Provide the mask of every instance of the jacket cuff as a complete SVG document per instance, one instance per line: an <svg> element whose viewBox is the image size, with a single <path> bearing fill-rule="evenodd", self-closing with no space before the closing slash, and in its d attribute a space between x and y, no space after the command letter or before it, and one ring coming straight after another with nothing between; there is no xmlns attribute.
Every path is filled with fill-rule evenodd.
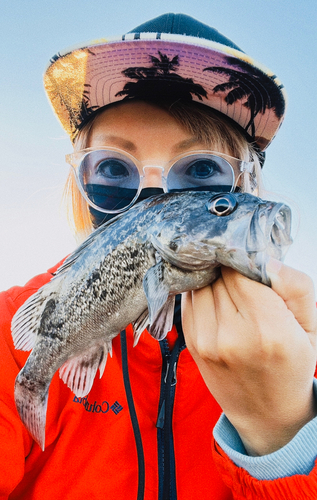
<svg viewBox="0 0 317 500"><path fill-rule="evenodd" d="M287 445L271 454L259 457L252 457L247 455L244 447L238 433L223 413L215 427L213 432L215 440L232 461L235 465L246 470L250 475L259 480L273 480L279 478L290 476L308 474L312 471L317 454L317 417L306 424ZM314 392L316 398L317 390L317 380L314 378Z"/></svg>
<svg viewBox="0 0 317 500"><path fill-rule="evenodd" d="M214 440L213 457L216 465L224 482L232 492L234 500L275 500L279 499L296 500L302 499L309 500L316 500L317 488L317 460L313 471L308 475L297 475L270 480L259 480L253 477L244 469L236 466L218 445Z"/></svg>

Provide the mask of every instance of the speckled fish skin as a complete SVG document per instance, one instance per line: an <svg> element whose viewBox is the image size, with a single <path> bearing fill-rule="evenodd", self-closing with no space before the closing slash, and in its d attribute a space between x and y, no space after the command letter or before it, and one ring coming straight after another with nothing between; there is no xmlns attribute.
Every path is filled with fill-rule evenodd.
<svg viewBox="0 0 317 500"><path fill-rule="evenodd" d="M219 265L225 265L237 270L247 277L270 285L265 268L269 256L282 260L290 242L290 210L286 205L265 201L248 194L228 194L237 206L230 215L219 217L210 210L213 194L209 192L186 192L156 196L142 202L98 229L65 261L51 281L40 289L17 311L12 322L12 334L16 349L33 350L17 377L15 385L15 402L22 421L43 450L45 446L45 428L48 391L53 375L59 368L61 378L79 398L90 392L98 367L102 376L112 339L131 322L134 326L136 344L145 326L156 339L163 339L172 326L175 294L200 288L214 281L219 275Z"/></svg>

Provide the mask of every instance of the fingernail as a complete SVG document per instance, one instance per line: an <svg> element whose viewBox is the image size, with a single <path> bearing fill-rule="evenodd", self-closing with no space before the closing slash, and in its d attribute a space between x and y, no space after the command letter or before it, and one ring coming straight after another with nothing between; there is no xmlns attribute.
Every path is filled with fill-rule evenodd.
<svg viewBox="0 0 317 500"><path fill-rule="evenodd" d="M266 266L266 270L268 274L273 274L278 275L282 267L283 263L280 261L271 257L270 257Z"/></svg>

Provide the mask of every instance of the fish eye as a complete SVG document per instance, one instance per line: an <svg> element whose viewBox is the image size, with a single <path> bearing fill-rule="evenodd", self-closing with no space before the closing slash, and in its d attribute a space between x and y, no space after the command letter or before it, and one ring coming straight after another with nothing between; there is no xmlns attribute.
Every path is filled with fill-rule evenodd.
<svg viewBox="0 0 317 500"><path fill-rule="evenodd" d="M235 197L231 194L219 194L214 196L208 201L207 205L207 209L213 214L221 217L229 215L236 209L238 204Z"/></svg>

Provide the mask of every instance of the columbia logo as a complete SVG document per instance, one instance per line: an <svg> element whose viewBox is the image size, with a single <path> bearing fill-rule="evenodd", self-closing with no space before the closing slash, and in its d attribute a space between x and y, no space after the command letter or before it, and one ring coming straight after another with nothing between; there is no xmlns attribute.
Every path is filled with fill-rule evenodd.
<svg viewBox="0 0 317 500"><path fill-rule="evenodd" d="M89 402L87 397L83 398L79 398L75 396L73 400L74 403L78 403L82 405L87 412L92 413L99 413L104 414L108 413L108 412L110 408L115 415L117 415L121 410L122 412L123 408L118 401L116 401L110 406L109 402L105 401L100 402L99 404L96 400L93 404Z"/></svg>
<svg viewBox="0 0 317 500"><path fill-rule="evenodd" d="M116 415L124 408L116 401L110 408Z"/></svg>

